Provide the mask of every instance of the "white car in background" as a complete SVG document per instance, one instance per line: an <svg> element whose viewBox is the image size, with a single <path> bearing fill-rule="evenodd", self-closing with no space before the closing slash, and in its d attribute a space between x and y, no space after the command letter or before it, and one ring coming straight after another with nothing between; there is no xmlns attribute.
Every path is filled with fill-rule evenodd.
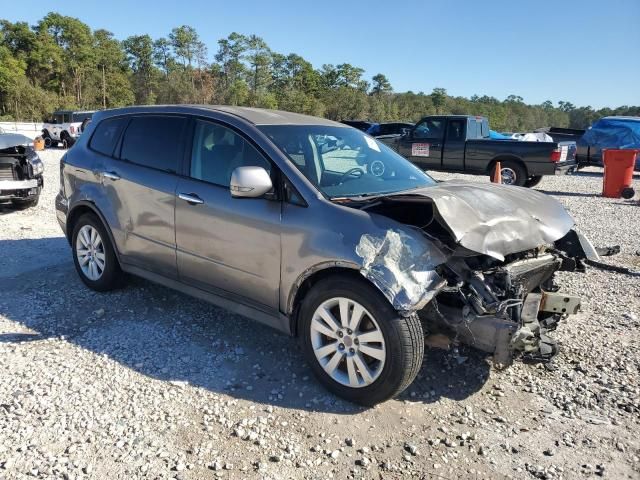
<svg viewBox="0 0 640 480"><path fill-rule="evenodd" d="M81 133L88 121L90 121L95 111L77 111L63 110L55 112L50 120L44 123L42 131L42 135L46 147L54 146L61 142L65 148L73 145Z"/></svg>

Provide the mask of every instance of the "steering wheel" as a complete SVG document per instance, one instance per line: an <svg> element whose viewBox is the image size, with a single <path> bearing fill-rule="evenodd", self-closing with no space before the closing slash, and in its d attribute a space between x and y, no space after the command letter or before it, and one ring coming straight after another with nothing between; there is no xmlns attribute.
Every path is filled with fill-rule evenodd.
<svg viewBox="0 0 640 480"><path fill-rule="evenodd" d="M339 179L338 184L342 184L345 181L350 177L352 176L355 178L361 178L364 173L364 171L360 168L355 167L357 168L352 168L345 172Z"/></svg>

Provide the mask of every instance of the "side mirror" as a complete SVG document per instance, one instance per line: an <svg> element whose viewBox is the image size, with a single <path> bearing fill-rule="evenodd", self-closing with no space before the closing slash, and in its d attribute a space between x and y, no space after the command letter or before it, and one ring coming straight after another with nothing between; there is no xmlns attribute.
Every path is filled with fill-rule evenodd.
<svg viewBox="0 0 640 480"><path fill-rule="evenodd" d="M253 166L237 167L232 173L230 184L230 190L232 197L241 198L255 198L263 196L273 188L271 179L268 173L263 167Z"/></svg>

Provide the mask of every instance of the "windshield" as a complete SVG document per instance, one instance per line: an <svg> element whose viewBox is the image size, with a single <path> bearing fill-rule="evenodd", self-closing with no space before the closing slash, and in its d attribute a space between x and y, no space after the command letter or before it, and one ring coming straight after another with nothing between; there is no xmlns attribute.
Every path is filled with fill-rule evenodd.
<svg viewBox="0 0 640 480"><path fill-rule="evenodd" d="M408 161L378 141L353 128L326 126L288 125L271 125L259 127L307 178L312 183L324 194L331 198L369 196L392 193L434 185L435 181Z"/></svg>

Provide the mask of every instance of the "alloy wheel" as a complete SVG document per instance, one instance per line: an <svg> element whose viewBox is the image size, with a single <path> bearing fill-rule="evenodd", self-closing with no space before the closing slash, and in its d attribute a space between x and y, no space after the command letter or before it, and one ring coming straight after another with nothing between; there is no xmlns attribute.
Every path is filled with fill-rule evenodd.
<svg viewBox="0 0 640 480"><path fill-rule="evenodd" d="M83 273L89 280L96 281L101 277L104 271L106 259L104 246L100 235L97 229L90 225L84 225L78 232L76 242L76 254L78 262Z"/></svg>
<svg viewBox="0 0 640 480"><path fill-rule="evenodd" d="M352 388L359 388L367 386L375 382L382 372L386 358L386 351L383 333L375 318L359 303L348 298L336 297L325 301L318 306L312 317L310 331L312 347L316 358L324 370L334 381Z"/></svg>

